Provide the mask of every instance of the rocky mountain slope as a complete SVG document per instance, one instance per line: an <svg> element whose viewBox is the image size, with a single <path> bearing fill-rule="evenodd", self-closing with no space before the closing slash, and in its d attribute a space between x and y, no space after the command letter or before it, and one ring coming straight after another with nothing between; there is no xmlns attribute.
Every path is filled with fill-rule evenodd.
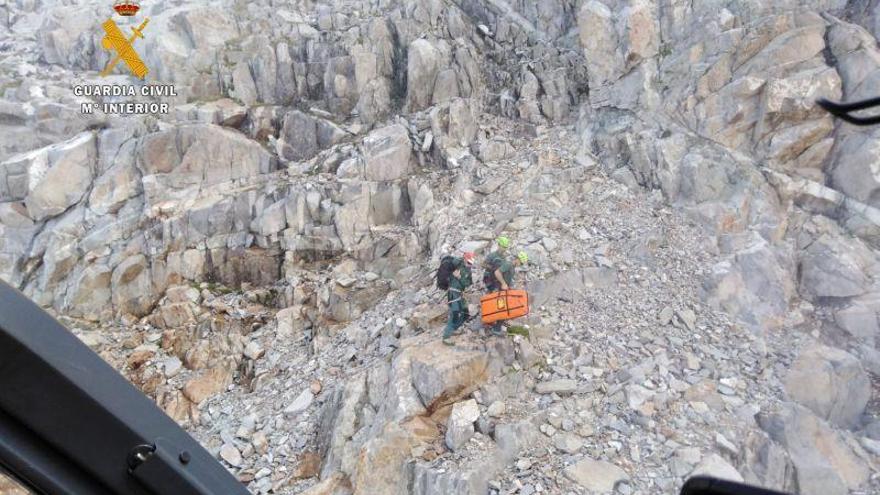
<svg viewBox="0 0 880 495"><path fill-rule="evenodd" d="M657 0L447 0L142 2L150 23L137 46L155 83L174 84L169 115L137 116L82 115L81 104L126 99L74 95L74 85L133 84L128 75L98 76L110 57L100 46L99 22L111 14L105 1L0 0L0 277L51 311L187 428L255 493L362 494L675 493L687 477L703 472L801 494L859 494L880 491L878 395L880 312L878 130L837 123L814 105L817 97L853 100L880 94L880 5L872 0L703 1ZM514 335L487 338L472 324L452 348L438 342L446 307L431 277L441 254L471 250L486 254L499 234L508 235L532 260L518 276L532 296L533 311Z"/></svg>

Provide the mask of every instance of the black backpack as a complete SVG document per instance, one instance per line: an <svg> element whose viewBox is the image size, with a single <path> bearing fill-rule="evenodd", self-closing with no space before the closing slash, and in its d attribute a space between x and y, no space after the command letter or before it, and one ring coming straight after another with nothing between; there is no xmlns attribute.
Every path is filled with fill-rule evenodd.
<svg viewBox="0 0 880 495"><path fill-rule="evenodd" d="M487 287L491 286L496 282L495 271L501 267L503 261L500 255L493 253L486 257L483 266L484 271L483 274L483 284Z"/></svg>
<svg viewBox="0 0 880 495"><path fill-rule="evenodd" d="M436 273L436 282L437 288L448 291L450 278L457 267L456 259L452 256L447 255L442 258L438 269Z"/></svg>

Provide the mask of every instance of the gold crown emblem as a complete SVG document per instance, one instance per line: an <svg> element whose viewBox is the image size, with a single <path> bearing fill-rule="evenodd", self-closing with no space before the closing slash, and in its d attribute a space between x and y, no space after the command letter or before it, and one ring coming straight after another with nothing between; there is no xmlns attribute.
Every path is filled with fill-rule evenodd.
<svg viewBox="0 0 880 495"><path fill-rule="evenodd" d="M114 2L113 8L119 15L128 17L129 16L133 16L140 10L139 2L127 0L123 1L119 1Z"/></svg>

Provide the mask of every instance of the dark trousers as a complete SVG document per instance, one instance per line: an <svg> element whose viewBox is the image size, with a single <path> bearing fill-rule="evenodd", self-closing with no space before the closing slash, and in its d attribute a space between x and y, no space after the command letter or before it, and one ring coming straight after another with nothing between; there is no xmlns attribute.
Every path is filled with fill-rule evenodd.
<svg viewBox="0 0 880 495"><path fill-rule="evenodd" d="M469 318L469 311L464 300L459 297L457 300L451 301L449 303L449 316L443 335L444 339L451 337L454 332Z"/></svg>

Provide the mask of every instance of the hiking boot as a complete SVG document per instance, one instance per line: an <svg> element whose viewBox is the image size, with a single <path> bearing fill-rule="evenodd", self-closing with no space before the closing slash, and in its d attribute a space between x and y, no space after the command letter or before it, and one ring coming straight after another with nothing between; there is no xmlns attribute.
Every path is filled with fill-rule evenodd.
<svg viewBox="0 0 880 495"><path fill-rule="evenodd" d="M455 344L452 340L448 338L445 338L441 340L443 344L449 346L455 346Z"/></svg>

